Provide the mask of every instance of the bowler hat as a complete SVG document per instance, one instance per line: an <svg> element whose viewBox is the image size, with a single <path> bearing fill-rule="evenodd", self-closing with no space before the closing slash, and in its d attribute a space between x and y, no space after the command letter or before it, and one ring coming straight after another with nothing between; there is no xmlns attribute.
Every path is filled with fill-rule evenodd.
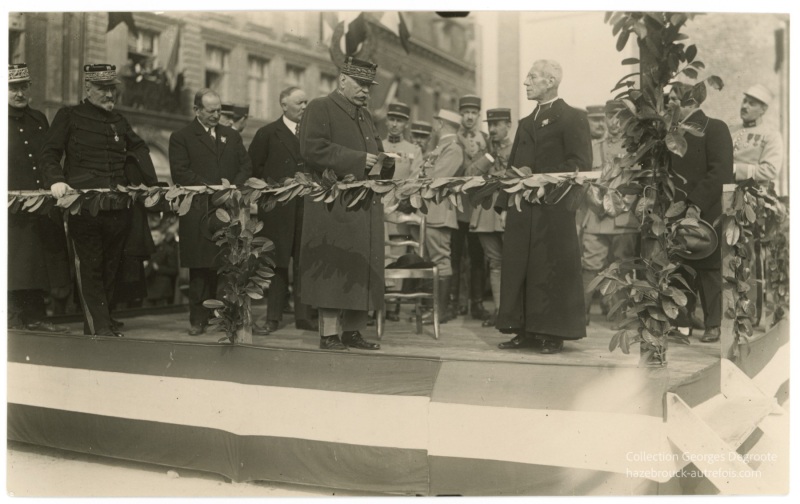
<svg viewBox="0 0 800 504"><path fill-rule="evenodd" d="M8 82L9 84L21 82L30 82L30 75L29 70L27 64L23 63L16 64L8 64Z"/></svg>
<svg viewBox="0 0 800 504"><path fill-rule="evenodd" d="M118 79L115 65L105 64L88 64L83 66L84 72L84 78L85 82L89 82L100 85L112 85L121 84L121 81Z"/></svg>
<svg viewBox="0 0 800 504"><path fill-rule="evenodd" d="M379 83L373 79L375 79L378 65L371 62L358 59L348 55L341 70L341 73L350 77L362 84L372 85L376 85Z"/></svg>
<svg viewBox="0 0 800 504"><path fill-rule="evenodd" d="M459 98L458 106L460 111L464 108L470 107L480 109L481 107L481 98L475 95L466 95Z"/></svg>
<svg viewBox="0 0 800 504"><path fill-rule="evenodd" d="M769 89L765 86L761 84L755 84L749 88L743 93L747 96L749 96L765 104L769 106L773 98L773 96Z"/></svg>
<svg viewBox="0 0 800 504"><path fill-rule="evenodd" d="M409 119L410 115L410 108L407 104L400 102L393 102L388 105L387 116L393 116L400 117L405 119Z"/></svg>
<svg viewBox="0 0 800 504"><path fill-rule="evenodd" d="M504 121L511 121L511 112L509 108L496 108L494 109L490 109L486 111L487 119L483 122Z"/></svg>
<svg viewBox="0 0 800 504"><path fill-rule="evenodd" d="M708 257L717 249L719 241L717 234L713 226L706 221L701 219L683 219L679 222L680 226L677 235L685 241L685 250L680 250L676 251L677 255L683 258L693 260L700 260Z"/></svg>
<svg viewBox="0 0 800 504"><path fill-rule="evenodd" d="M387 269L418 269L431 268L436 265L432 261L427 261L420 256L415 252L409 252L398 257L397 260L386 266Z"/></svg>

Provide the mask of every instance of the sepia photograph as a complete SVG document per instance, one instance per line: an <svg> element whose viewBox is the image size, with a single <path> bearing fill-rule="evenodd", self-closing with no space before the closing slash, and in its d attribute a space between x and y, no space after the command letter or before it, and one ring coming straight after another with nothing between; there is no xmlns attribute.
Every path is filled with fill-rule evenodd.
<svg viewBox="0 0 800 504"><path fill-rule="evenodd" d="M728 7L648 2L645 10L625 10L611 3L549 6L487 3L318 5L194 4L172 2L106 5L8 6L8 99L5 237L6 497L301 497L782 496L790 493L790 9L768 2L755 13Z"/></svg>

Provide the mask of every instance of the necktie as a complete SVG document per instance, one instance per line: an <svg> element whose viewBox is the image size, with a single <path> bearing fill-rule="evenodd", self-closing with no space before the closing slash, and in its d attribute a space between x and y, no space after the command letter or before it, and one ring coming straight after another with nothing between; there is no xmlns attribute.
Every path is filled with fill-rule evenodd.
<svg viewBox="0 0 800 504"><path fill-rule="evenodd" d="M212 139L216 140L216 133L214 128L212 127L210 127L208 131Z"/></svg>
<svg viewBox="0 0 800 504"><path fill-rule="evenodd" d="M295 130L295 135L299 137L299 132L300 124L298 123L296 123Z"/></svg>

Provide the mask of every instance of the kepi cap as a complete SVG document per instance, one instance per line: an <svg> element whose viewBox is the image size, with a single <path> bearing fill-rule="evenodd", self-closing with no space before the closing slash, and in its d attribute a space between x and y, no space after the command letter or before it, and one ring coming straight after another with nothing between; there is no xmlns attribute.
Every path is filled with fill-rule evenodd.
<svg viewBox="0 0 800 504"><path fill-rule="evenodd" d="M115 65L105 64L88 64L83 66L84 72L84 78L85 82L90 82L95 84L104 85L121 84L121 81L118 79Z"/></svg>
<svg viewBox="0 0 800 504"><path fill-rule="evenodd" d="M588 117L604 117L606 112L605 106L601 105L591 105L586 107Z"/></svg>
<svg viewBox="0 0 800 504"><path fill-rule="evenodd" d="M511 121L511 112L510 108L496 108L494 109L488 109L486 113L487 119L483 122L504 121Z"/></svg>
<svg viewBox="0 0 800 504"><path fill-rule="evenodd" d="M245 105L234 105L233 108L234 117L245 117L249 116L249 112L250 108L249 104Z"/></svg>
<svg viewBox="0 0 800 504"><path fill-rule="evenodd" d="M21 82L30 82L30 75L29 70L27 64L23 63L16 64L8 64L8 82L9 84Z"/></svg>
<svg viewBox="0 0 800 504"><path fill-rule="evenodd" d="M411 125L410 130L412 134L423 135L429 136L432 134L433 128L431 124L425 121L414 121Z"/></svg>
<svg viewBox="0 0 800 504"><path fill-rule="evenodd" d="M474 108L481 109L481 98L475 95L466 95L459 98L458 106L460 111L464 108L470 107Z"/></svg>
<svg viewBox="0 0 800 504"><path fill-rule="evenodd" d="M407 104L400 102L395 102L388 105L387 116L395 116L407 119L411 118L410 117L410 108Z"/></svg>
<svg viewBox="0 0 800 504"><path fill-rule="evenodd" d="M379 84L375 80L378 65L371 62L362 60L350 56L347 57L341 70L341 73L350 77L362 84L375 85Z"/></svg>
<svg viewBox="0 0 800 504"><path fill-rule="evenodd" d="M460 114L450 110L445 109L441 109L434 117L451 123L457 126L460 125L462 119Z"/></svg>
<svg viewBox="0 0 800 504"><path fill-rule="evenodd" d="M755 84L749 88L743 93L747 96L749 96L765 104L766 105L770 105L773 98L773 95L767 87L761 84Z"/></svg>
<svg viewBox="0 0 800 504"><path fill-rule="evenodd" d="M606 103L604 108L606 113L610 114L618 111L626 109L625 105L621 101L617 100L608 100Z"/></svg>

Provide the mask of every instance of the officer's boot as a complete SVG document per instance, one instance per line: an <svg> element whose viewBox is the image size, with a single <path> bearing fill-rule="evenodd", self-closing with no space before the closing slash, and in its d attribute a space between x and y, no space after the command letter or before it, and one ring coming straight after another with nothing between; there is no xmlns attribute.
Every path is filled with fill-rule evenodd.
<svg viewBox="0 0 800 504"><path fill-rule="evenodd" d="M486 311L483 305L483 297L485 289L485 285L484 272L483 268L471 268L470 289L470 311L472 319L477 320L486 320L490 315L488 311Z"/></svg>

